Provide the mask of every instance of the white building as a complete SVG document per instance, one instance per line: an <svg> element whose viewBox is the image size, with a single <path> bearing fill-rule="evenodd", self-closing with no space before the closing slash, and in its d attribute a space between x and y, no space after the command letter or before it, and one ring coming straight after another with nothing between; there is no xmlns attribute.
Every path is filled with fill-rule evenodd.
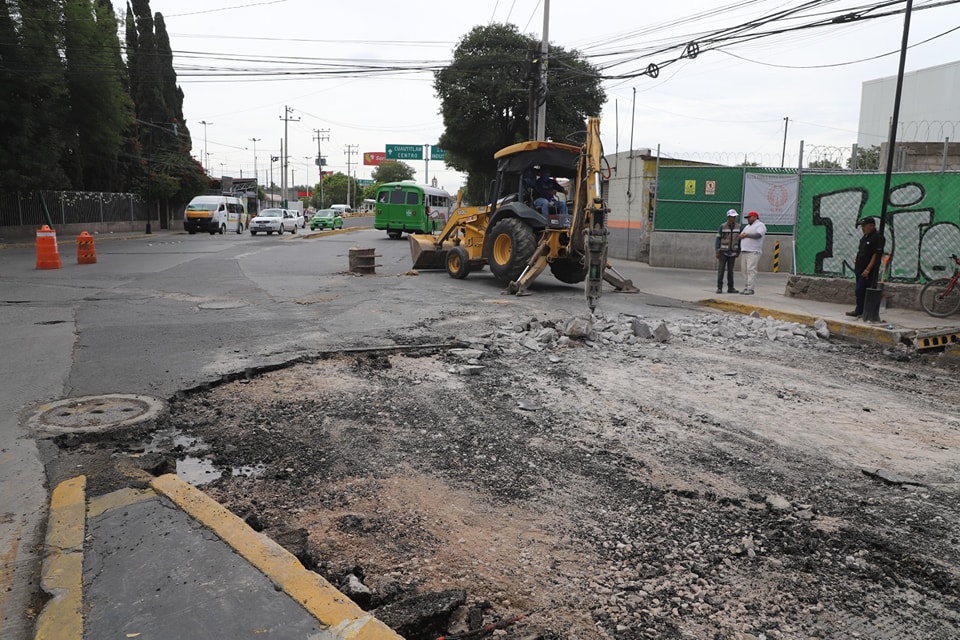
<svg viewBox="0 0 960 640"><path fill-rule="evenodd" d="M920 142L939 143L960 141L960 61L910 72L904 74L896 138L898 142ZM857 145L865 149L886 143L889 139L896 89L897 75L863 82L862 90Z"/></svg>

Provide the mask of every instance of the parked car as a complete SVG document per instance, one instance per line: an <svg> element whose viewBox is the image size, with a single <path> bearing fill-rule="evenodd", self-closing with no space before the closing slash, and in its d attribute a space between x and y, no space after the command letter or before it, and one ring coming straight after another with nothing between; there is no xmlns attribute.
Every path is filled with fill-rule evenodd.
<svg viewBox="0 0 960 640"><path fill-rule="evenodd" d="M274 233L283 234L286 230L296 234L298 228L302 226L302 216L298 217L297 212L276 208L262 209L251 222L249 226L251 235L257 235L258 232L262 231L269 235Z"/></svg>
<svg viewBox="0 0 960 640"><path fill-rule="evenodd" d="M310 221L310 230L325 229L339 229L343 227L343 220L341 214L337 211L333 209L321 209L314 214Z"/></svg>

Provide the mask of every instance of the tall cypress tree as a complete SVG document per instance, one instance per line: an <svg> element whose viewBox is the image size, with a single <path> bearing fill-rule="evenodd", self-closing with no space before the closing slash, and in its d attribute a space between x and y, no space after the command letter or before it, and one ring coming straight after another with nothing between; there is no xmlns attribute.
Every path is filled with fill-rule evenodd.
<svg viewBox="0 0 960 640"><path fill-rule="evenodd" d="M24 144L15 160L20 177L18 183L12 186L19 189L65 189L71 186L64 167L74 167L75 149L67 144L64 137L68 111L68 96L63 65L59 52L62 42L62 32L60 26L60 12L56 0L33 0L21 4L19 44L21 54L15 57L15 67L11 67L11 72L16 75L18 96L27 112L23 114L19 123L23 130Z"/></svg>
<svg viewBox="0 0 960 640"><path fill-rule="evenodd" d="M71 123L75 129L82 174L74 183L74 187L89 190L110 191L123 189L123 185L118 168L118 161L125 142L125 134L133 123L132 103L125 86L125 69L120 58L116 18L110 3L99 0L93 6L89 0L65 0L65 55L67 62L67 85L70 91Z"/></svg>
<svg viewBox="0 0 960 640"><path fill-rule="evenodd" d="M28 121L29 110L26 101L28 77L24 71L25 64L22 58L18 33L6 2L2 1L0 5L0 73L0 138L3 142L0 146L0 188L7 189L22 188L21 159L29 147L29 131L23 124Z"/></svg>
<svg viewBox="0 0 960 640"><path fill-rule="evenodd" d="M150 11L149 0L130 0L128 5L127 34L128 64L131 92L134 101L143 156L147 163L147 180L141 189L147 196L162 198L186 199L206 189L207 181L201 167L189 155L190 137L183 121L182 108L183 93L177 86L172 54L162 15L158 13L155 20Z"/></svg>

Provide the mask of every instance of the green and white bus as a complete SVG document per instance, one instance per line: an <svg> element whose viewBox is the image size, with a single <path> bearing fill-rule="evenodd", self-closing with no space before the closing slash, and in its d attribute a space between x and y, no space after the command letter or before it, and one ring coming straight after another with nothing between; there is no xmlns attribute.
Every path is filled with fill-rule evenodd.
<svg viewBox="0 0 960 640"><path fill-rule="evenodd" d="M417 184L411 181L383 183L376 189L374 229L385 230L390 238L400 238L403 233L433 233L443 228L454 205L454 199L448 192L432 186Z"/></svg>

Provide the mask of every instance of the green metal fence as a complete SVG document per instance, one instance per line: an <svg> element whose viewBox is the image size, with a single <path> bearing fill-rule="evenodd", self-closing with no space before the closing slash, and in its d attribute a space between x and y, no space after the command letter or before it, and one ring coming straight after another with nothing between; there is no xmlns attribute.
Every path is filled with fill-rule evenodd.
<svg viewBox="0 0 960 640"><path fill-rule="evenodd" d="M950 254L960 254L960 173L897 173L892 176L884 230L885 252L890 255L885 279L889 281L917 283L943 276L946 270L952 272ZM883 173L837 173L825 174L803 173L795 239L796 271L803 274L853 278L853 263L862 233L856 225L858 219L868 216L880 217L885 178Z"/></svg>
<svg viewBox="0 0 960 640"><path fill-rule="evenodd" d="M657 195L655 225L656 231L678 231L709 232L714 231L726 220L725 214L728 209L733 208L743 215L745 207L754 206L759 212L770 233L794 233L793 210L783 215L770 215L778 205L780 191L771 187L772 194L757 194L764 201L756 201L748 195L753 192L751 185L755 179L777 178L796 183L796 169L782 169L751 167L724 167L668 166L659 168L657 179Z"/></svg>
<svg viewBox="0 0 960 640"><path fill-rule="evenodd" d="M880 216L885 178L884 173L839 171L820 172L750 167L698 167L679 166L659 168L654 231L713 233L725 219L725 211L732 207L742 214L745 209L756 208L771 234L792 234L794 238L794 269L797 274L830 277L853 278L853 263L862 233L856 222L864 216ZM890 255L885 280L919 284L952 272L951 254L960 255L960 172L893 173L884 229L885 251Z"/></svg>

